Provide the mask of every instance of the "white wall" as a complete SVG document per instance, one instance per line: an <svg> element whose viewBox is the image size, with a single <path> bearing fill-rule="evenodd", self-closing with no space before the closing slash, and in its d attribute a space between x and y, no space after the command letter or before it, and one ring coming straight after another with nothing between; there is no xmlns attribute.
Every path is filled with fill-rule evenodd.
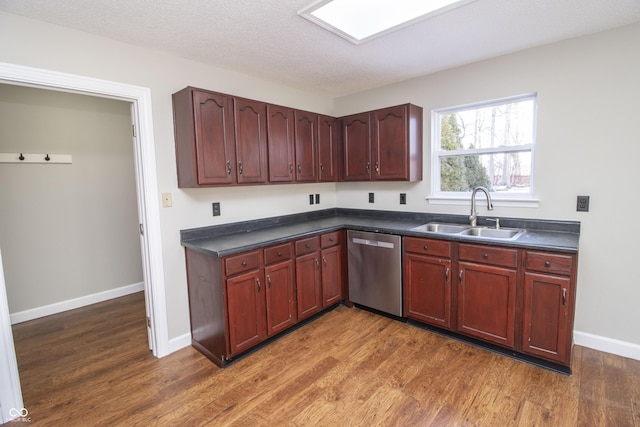
<svg viewBox="0 0 640 427"><path fill-rule="evenodd" d="M0 39L20 42L0 44L0 61L123 82L151 88L152 95L159 192L173 192L174 207L161 210L163 249L170 339L189 332L188 310L183 251L179 244L179 229L189 228L337 206L400 210L397 192L408 192L407 210L418 211L467 213L468 206L429 205L424 199L429 189L428 169L430 109L535 91L539 92L539 130L536 168L540 206L534 209L500 208L497 215L580 220L583 225L581 245L576 328L586 332L640 344L634 305L640 298L638 280L632 273L635 235L609 234L602 230L608 224L633 224L634 213L640 211L639 201L628 197L639 177L634 163L639 149L633 120L638 118L640 61L636 48L640 33L640 24L591 36L579 38L458 68L387 87L335 100L328 99L251 77L60 27L0 13ZM422 106L425 111L425 182L411 184L316 184L185 190L177 189L170 94L190 85L317 112L338 115L409 102ZM575 213L575 197L579 194L591 195L591 212L584 214ZM309 207L306 197L311 193L322 193L322 205ZM214 201L222 202L222 217L212 217L210 204ZM362 193L376 191L376 204L369 205ZM626 151L600 153L604 147Z"/></svg>
<svg viewBox="0 0 640 427"><path fill-rule="evenodd" d="M172 192L174 207L160 209L169 337L176 338L189 333L189 322L184 251L180 244L179 230L242 220L335 207L335 184L319 184L260 186L208 189L177 189L171 94L189 85L321 113L332 114L333 100L248 76L186 60L156 51L133 46L69 29L0 12L0 40L12 42L0 44L0 61L147 87L151 90L159 192ZM222 216L212 217L210 203L215 201L221 202ZM308 206L308 195L312 193L320 193L322 204Z"/></svg>
<svg viewBox="0 0 640 427"><path fill-rule="evenodd" d="M127 102L45 90L0 84L0 152L68 154L73 156L73 164L0 164L0 242L5 258L5 272L10 312L13 314L142 282L142 269L139 237L130 106Z"/></svg>
<svg viewBox="0 0 640 427"><path fill-rule="evenodd" d="M336 114L340 115L388 105L411 102L424 107L425 151L424 181L414 184L338 184L337 206L399 210L398 192L407 192L407 210L468 214L470 203L454 206L428 204L425 198L430 192L430 145L431 110L440 108L532 92L538 92L538 128L535 164L536 191L541 203L535 208L497 207L491 215L580 221L582 225L580 245L576 317L576 330L640 345L640 318L637 307L640 296L640 276L634 274L639 234L636 228L640 199L637 195L640 181L638 162L640 155L640 56L639 51L640 25L636 24L615 30L578 38L492 59L335 100ZM590 213L576 212L576 195L591 195ZM367 204L366 192L375 190L377 203Z"/></svg>

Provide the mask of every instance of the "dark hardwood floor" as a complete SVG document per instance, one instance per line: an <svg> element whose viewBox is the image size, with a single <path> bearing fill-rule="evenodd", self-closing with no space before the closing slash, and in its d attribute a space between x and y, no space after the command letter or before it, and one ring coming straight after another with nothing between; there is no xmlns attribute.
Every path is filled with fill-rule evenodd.
<svg viewBox="0 0 640 427"><path fill-rule="evenodd" d="M640 426L640 362L577 346L574 350L573 375L568 377L364 311L340 307L222 370L190 347L158 360L148 351L145 321L144 299L141 293L13 326L25 406L33 425L54 426L228 426L538 426Z"/></svg>

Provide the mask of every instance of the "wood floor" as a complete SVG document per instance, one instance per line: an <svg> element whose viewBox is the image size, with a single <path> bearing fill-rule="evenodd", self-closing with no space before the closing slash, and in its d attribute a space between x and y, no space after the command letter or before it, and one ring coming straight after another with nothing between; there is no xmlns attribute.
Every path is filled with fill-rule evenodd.
<svg viewBox="0 0 640 427"><path fill-rule="evenodd" d="M577 346L574 350L573 376L568 377L361 310L341 307L224 369L219 369L190 346L160 360L153 357L147 347L143 294L133 295L13 326L25 406L32 425L55 426L228 426L609 426L640 426L640 362Z"/></svg>

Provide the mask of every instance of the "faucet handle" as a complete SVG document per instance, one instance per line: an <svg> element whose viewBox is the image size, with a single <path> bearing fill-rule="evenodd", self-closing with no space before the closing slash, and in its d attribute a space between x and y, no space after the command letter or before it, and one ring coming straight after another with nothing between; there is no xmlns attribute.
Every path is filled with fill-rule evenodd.
<svg viewBox="0 0 640 427"><path fill-rule="evenodd" d="M495 228L498 229L500 229L500 223L499 218L487 218L487 221L495 222L496 224Z"/></svg>

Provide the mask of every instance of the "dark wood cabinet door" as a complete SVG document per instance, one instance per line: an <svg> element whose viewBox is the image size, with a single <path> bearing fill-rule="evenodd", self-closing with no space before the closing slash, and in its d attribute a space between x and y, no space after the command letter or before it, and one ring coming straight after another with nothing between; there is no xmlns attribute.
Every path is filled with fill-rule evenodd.
<svg viewBox="0 0 640 427"><path fill-rule="evenodd" d="M369 113L362 113L343 118L342 135L342 141L344 153L343 168L343 174L342 179L345 181L362 181L371 179L371 139L369 121Z"/></svg>
<svg viewBox="0 0 640 427"><path fill-rule="evenodd" d="M373 165L372 180L409 180L408 149L408 129L406 115L407 106L398 106L379 110L372 112L372 124L373 134L372 143Z"/></svg>
<svg viewBox="0 0 640 427"><path fill-rule="evenodd" d="M324 182L334 182L338 180L338 122L335 118L322 115L318 115L318 167L319 181Z"/></svg>
<svg viewBox="0 0 640 427"><path fill-rule="evenodd" d="M236 146L237 183L263 183L267 181L268 175L266 121L266 103L255 101L242 98L234 98L234 115Z"/></svg>
<svg viewBox="0 0 640 427"><path fill-rule="evenodd" d="M570 361L570 348L572 341L570 327L570 309L573 305L573 297L571 293L570 278L559 276L525 272L524 289L523 319L524 327L522 338L522 348L524 352L569 365Z"/></svg>
<svg viewBox="0 0 640 427"><path fill-rule="evenodd" d="M227 296L230 354L237 354L263 341L267 337L265 306L265 294L264 283L258 270L227 279L226 286Z"/></svg>
<svg viewBox="0 0 640 427"><path fill-rule="evenodd" d="M458 308L457 328L460 332L473 336L504 346L513 348L515 343L516 271L499 267L460 262L457 310Z"/></svg>
<svg viewBox="0 0 640 427"><path fill-rule="evenodd" d="M233 120L232 102L230 98L223 95L200 91L193 91L193 101L195 132L197 184L202 185L227 184L235 183L235 143L234 130L232 126ZM178 163L178 170L179 182L182 169L189 169Z"/></svg>
<svg viewBox="0 0 640 427"><path fill-rule="evenodd" d="M333 247L321 250L321 273L322 285L323 307L328 307L342 300L343 296L342 295L342 262L341 264L342 252L340 246L333 246Z"/></svg>
<svg viewBox="0 0 640 427"><path fill-rule="evenodd" d="M410 318L437 326L449 329L451 328L451 261L447 259L419 255L410 253L405 253L405 272L404 287L405 296L404 305L405 315Z"/></svg>
<svg viewBox="0 0 640 427"><path fill-rule="evenodd" d="M267 104L267 129L269 162L269 182L293 182L295 177L294 168L295 157L294 150L294 114L293 109L269 104Z"/></svg>
<svg viewBox="0 0 640 427"><path fill-rule="evenodd" d="M289 260L281 263L265 267L266 293L267 329L267 334L271 336L295 324L297 319L295 305L293 261Z"/></svg>
<svg viewBox="0 0 640 427"><path fill-rule="evenodd" d="M318 312L323 308L322 299L322 289L320 275L320 256L319 252L315 252L296 258L296 278L297 306L298 320L301 320Z"/></svg>
<svg viewBox="0 0 640 427"><path fill-rule="evenodd" d="M318 181L317 164L317 114L295 110L295 153L296 163L295 170L297 182L314 182Z"/></svg>

